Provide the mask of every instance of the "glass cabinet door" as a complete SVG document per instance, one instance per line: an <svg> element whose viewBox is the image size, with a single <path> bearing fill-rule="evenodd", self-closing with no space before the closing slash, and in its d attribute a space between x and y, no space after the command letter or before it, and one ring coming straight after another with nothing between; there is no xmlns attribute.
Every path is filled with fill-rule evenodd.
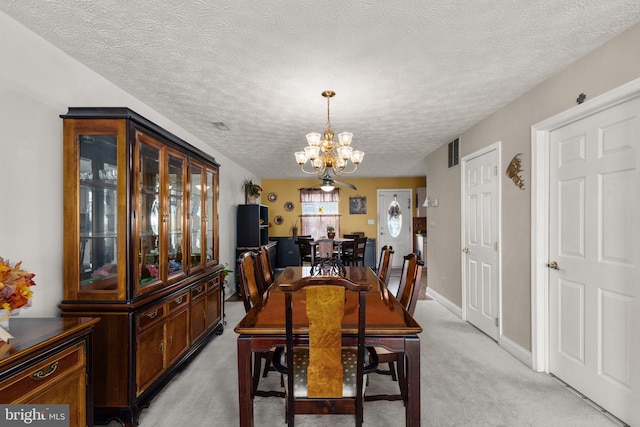
<svg viewBox="0 0 640 427"><path fill-rule="evenodd" d="M207 251L207 258L206 262L209 263L214 260L213 241L213 222L214 218L213 213L214 204L213 195L213 172L207 171L206 177L207 183L205 188L207 189L205 203L204 203L206 214L204 218L205 236Z"/></svg>
<svg viewBox="0 0 640 427"><path fill-rule="evenodd" d="M167 248L166 252L167 260L168 281L180 275L184 272L182 257L183 259L184 203L185 167L186 161L184 157L174 153L169 153L168 158L168 192L167 203L168 211L166 215L167 221Z"/></svg>
<svg viewBox="0 0 640 427"><path fill-rule="evenodd" d="M79 239L79 254L80 290L116 290L118 269L117 254L118 247L117 230L118 213L117 208L118 200L117 135L94 135L80 134L78 138L79 146Z"/></svg>
<svg viewBox="0 0 640 427"><path fill-rule="evenodd" d="M190 211L189 221L190 235L190 246L189 266L190 270L196 269L202 266L202 254L205 243L203 239L203 231L202 227L204 214L202 193L203 183L203 169L201 165L191 163L189 167L190 197L189 207Z"/></svg>
<svg viewBox="0 0 640 427"><path fill-rule="evenodd" d="M137 196L138 256L137 280L139 288L143 288L160 281L160 265L159 261L160 251L160 235L162 222L160 202L160 162L161 148L148 142L142 142L143 138L139 138L137 158L137 188L138 192Z"/></svg>
<svg viewBox="0 0 640 427"><path fill-rule="evenodd" d="M206 214L204 219L206 250L206 264L212 263L217 260L217 249L215 248L214 231L214 227L216 226L215 215L216 211L215 198L216 187L214 173L210 170L206 170L206 191L205 208Z"/></svg>

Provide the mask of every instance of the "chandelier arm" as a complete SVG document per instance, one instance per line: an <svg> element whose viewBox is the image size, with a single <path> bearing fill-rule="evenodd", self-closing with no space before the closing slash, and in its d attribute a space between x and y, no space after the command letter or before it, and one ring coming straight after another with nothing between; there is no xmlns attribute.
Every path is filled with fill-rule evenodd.
<svg viewBox="0 0 640 427"><path fill-rule="evenodd" d="M341 171L340 169L332 168L333 172L337 175L348 174L354 173L357 169L357 165L352 163L354 167L353 169L348 171L346 169L346 165Z"/></svg>
<svg viewBox="0 0 640 427"><path fill-rule="evenodd" d="M311 171L306 170L305 167L306 163L300 166L301 170L302 171L307 174L316 175L322 175L324 172L325 170L324 166L322 169L315 169Z"/></svg>

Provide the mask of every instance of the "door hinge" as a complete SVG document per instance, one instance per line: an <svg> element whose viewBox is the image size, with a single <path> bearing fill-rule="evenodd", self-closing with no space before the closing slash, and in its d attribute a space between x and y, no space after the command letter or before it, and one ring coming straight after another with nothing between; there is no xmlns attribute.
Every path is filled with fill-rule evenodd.
<svg viewBox="0 0 640 427"><path fill-rule="evenodd" d="M497 176L498 174L497 166L494 166L494 175Z"/></svg>
<svg viewBox="0 0 640 427"><path fill-rule="evenodd" d="M498 251L498 243L497 240L494 244L495 251Z"/></svg>
<svg viewBox="0 0 640 427"><path fill-rule="evenodd" d="M494 318L495 327L498 328L499 328L499 318L495 317L497 318Z"/></svg>

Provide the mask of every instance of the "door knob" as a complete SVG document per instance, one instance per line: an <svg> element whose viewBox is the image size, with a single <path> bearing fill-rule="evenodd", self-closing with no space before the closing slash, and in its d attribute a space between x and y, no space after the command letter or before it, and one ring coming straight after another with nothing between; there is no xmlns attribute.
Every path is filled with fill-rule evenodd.
<svg viewBox="0 0 640 427"><path fill-rule="evenodd" d="M462 249L462 252L466 253L465 254L469 253L469 248L465 247L466 248Z"/></svg>
<svg viewBox="0 0 640 427"><path fill-rule="evenodd" d="M557 262L553 261L547 264L548 267L555 270L559 270L559 268Z"/></svg>

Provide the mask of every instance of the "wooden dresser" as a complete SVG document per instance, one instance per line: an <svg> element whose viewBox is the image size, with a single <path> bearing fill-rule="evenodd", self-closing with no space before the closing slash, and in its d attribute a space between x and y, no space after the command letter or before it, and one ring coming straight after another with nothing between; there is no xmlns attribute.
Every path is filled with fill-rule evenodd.
<svg viewBox="0 0 640 427"><path fill-rule="evenodd" d="M99 322L99 318L79 317L77 318L12 318L9 331L14 337L7 343L0 341L0 403L27 404L69 404L70 426L93 426L93 395L91 354L92 332L95 324Z"/></svg>

